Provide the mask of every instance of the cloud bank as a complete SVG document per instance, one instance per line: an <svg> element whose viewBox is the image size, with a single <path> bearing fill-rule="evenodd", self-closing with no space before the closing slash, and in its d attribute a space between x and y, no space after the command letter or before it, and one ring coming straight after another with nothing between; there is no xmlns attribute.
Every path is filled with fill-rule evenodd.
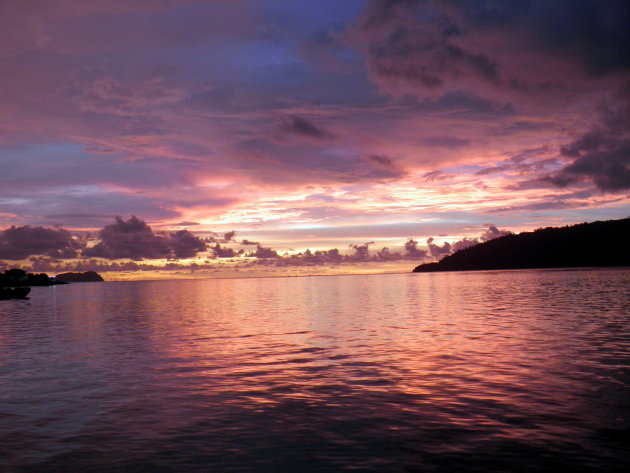
<svg viewBox="0 0 630 473"><path fill-rule="evenodd" d="M59 228L47 228L39 226L35 227L27 225L26 226L18 227L13 226L0 232L0 259L15 260L20 260L32 255L45 255L52 258L73 258L77 256L79 250L84 247L84 243L78 239L73 237L69 231Z"/></svg>
<svg viewBox="0 0 630 473"><path fill-rule="evenodd" d="M591 181L602 191L612 192L630 189L630 85L616 96L617 102L610 106L606 104L602 105L600 121L590 130L577 138L567 145L561 148L561 154L565 157L571 159L570 163L557 172L543 178L545 180L560 187L565 187L576 182Z"/></svg>
<svg viewBox="0 0 630 473"><path fill-rule="evenodd" d="M213 271L229 269L265 267L270 268L297 268L359 266L377 263L407 262L411 265L429 259L436 259L461 249L512 233L491 225L476 238L467 237L453 242L445 241L438 245L433 237L427 240L427 249L419 248L417 240L409 237L399 249L384 247L373 249L374 241L349 244L347 252L343 253L337 248L322 250L281 253L260 243L247 240L236 241L236 231L231 231L204 238L183 230L172 232L155 232L145 221L133 216L126 220L117 215L114 222L101 229L96 240L89 235L73 236L68 230L39 227L10 227L0 233L0 268L9 267L11 261L23 261L22 265L32 271L51 271L55 272L74 271L141 272ZM246 251L251 245L256 247L254 251ZM207 240L215 242L213 246L207 244Z"/></svg>
<svg viewBox="0 0 630 473"><path fill-rule="evenodd" d="M83 256L90 257L99 257L109 259L123 259L127 258L133 260L166 258L171 259L191 258L206 249L206 243L199 238L194 236L187 230L181 230L174 232L157 234L143 221L134 216L125 221L117 215L115 223L104 227L99 233L100 240L95 246L83 250Z"/></svg>
<svg viewBox="0 0 630 473"><path fill-rule="evenodd" d="M437 237L428 248L423 242L431 235L458 234L491 220L499 226L517 229L625 217L629 203L630 5L623 1L572 0L538 1L327 0L290 2L169 0L122 2L10 0L0 2L0 164L0 228L60 228L96 232L88 245L49 235L51 247L23 247L11 236L2 236L2 254L92 257L110 261L117 259L243 258L252 253L271 264L286 246L304 254L310 248L338 247L342 256L368 257L346 245L379 240L379 233L389 233L387 243L368 245L367 256L385 259L445 253L445 241ZM224 234L233 227L261 243L242 248ZM129 221L110 223L113 215L142 215L154 229ZM422 249L408 250L400 244L411 235L422 236ZM287 241L296 228L313 229L306 240ZM449 241L451 251L475 241L468 241ZM423 222L440 222L428 229Z"/></svg>

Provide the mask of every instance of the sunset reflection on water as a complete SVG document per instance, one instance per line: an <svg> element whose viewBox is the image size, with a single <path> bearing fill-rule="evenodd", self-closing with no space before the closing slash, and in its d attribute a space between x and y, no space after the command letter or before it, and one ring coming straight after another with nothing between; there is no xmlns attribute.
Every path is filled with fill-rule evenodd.
<svg viewBox="0 0 630 473"><path fill-rule="evenodd" d="M0 330L3 352L2 393L4 420L0 421L0 436L13 444L7 466L23 471L59 471L73 464L97 471L115 471L122 466L162 472L184 467L199 472L209 465L221 471L403 471L426 468L433 470L502 471L510 464L520 471L542 471L544 462L583 471L621 468L629 458L619 442L628 428L628 361L630 357L628 271L606 271L531 271L264 279L128 282L35 288L31 300L13 303L12 313L2 313L4 324Z"/></svg>

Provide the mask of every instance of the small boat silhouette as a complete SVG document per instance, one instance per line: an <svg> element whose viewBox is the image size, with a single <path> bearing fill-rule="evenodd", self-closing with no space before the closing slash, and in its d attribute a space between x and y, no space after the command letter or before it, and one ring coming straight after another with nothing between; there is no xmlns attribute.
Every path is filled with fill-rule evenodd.
<svg viewBox="0 0 630 473"><path fill-rule="evenodd" d="M26 298L32 289L28 287L17 287L15 288L0 288L0 300L13 299L19 299Z"/></svg>

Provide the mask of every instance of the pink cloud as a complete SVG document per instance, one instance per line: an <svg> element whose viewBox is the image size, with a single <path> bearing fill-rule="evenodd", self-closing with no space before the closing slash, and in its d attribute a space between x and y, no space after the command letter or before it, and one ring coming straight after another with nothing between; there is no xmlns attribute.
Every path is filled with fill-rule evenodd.
<svg viewBox="0 0 630 473"><path fill-rule="evenodd" d="M386 227L399 241L411 234L429 237L431 233L406 232L405 227L429 218L473 226L500 215L499 224L531 225L535 218L586 219L593 214L617 215L627 203L627 95L621 92L628 79L627 7L621 2L471 2L366 2L362 12L349 7L343 19L311 14L313 6L271 7L266 2L141 1L135 2L7 1L0 5L0 87L5 92L0 108L0 158L4 166L0 181L3 225L64 225L73 228L102 228L116 213L143 215L154 228L170 229L185 221L200 223L200 229L221 232L237 227L256 240L267 230L290 236L295 228L306 228L310 235L339 235L354 227L353 241L371 240ZM406 252L386 241L382 258Z"/></svg>

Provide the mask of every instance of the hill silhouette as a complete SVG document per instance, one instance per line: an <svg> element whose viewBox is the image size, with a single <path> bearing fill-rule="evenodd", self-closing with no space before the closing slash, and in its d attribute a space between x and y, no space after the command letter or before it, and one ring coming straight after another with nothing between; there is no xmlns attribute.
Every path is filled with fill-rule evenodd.
<svg viewBox="0 0 630 473"><path fill-rule="evenodd" d="M578 267L619 266L630 266L630 217L620 220L600 221L563 227L551 227L523 233L508 235L464 249L443 258L438 262L423 264L414 268L413 272L516 269Z"/></svg>
<svg viewBox="0 0 630 473"><path fill-rule="evenodd" d="M93 271L87 271L85 272L69 272L57 274L55 278L57 282L73 283L74 282L101 282L105 280L97 273Z"/></svg>

